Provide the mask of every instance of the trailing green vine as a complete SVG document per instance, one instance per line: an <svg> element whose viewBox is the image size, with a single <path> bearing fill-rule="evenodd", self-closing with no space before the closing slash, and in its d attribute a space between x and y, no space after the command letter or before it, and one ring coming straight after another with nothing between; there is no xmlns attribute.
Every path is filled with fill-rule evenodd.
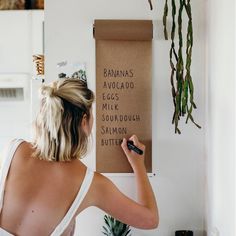
<svg viewBox="0 0 236 236"><path fill-rule="evenodd" d="M170 77L172 93L174 107L174 111L173 115L172 122L175 126L175 133L181 134L179 127L179 122L180 118L186 116L186 123L188 123L189 119L199 128L201 128L194 120L192 113L193 109L196 109L197 107L194 101L194 87L191 74L192 51L193 45L193 25L192 21L191 0L179 0L178 9L178 16L175 15L177 14L176 1L178 0L165 0L163 17L164 35L166 40L168 39L167 22L169 8L169 4L171 4L171 17L172 21L171 34L171 47L169 53L171 71L171 75ZM182 28L183 24L182 19L184 11L188 19L186 41L186 58L184 63L183 54L183 37ZM178 51L176 50L175 39L177 33L178 35ZM177 16L177 27L176 24L176 18Z"/></svg>

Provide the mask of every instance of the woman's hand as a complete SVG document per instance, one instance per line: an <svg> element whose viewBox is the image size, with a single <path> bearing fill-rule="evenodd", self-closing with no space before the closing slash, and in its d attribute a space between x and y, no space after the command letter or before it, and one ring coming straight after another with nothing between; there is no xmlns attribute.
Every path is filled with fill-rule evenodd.
<svg viewBox="0 0 236 236"><path fill-rule="evenodd" d="M132 135L129 139L131 142L132 140L135 146L136 146L143 151L143 154L141 155L137 154L135 151L131 150L129 150L127 144L127 140L124 138L122 143L121 146L123 150L126 155L128 160L131 165L132 169L133 167L134 172L138 171L139 169L144 167L145 169L144 163L145 149L145 145L140 142L139 141L136 135Z"/></svg>

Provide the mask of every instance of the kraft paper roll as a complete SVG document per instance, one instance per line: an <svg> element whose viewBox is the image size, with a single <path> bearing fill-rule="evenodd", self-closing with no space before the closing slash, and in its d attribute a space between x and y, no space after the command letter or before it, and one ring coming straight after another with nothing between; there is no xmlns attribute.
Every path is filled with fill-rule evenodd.
<svg viewBox="0 0 236 236"><path fill-rule="evenodd" d="M145 164L148 172L152 173L152 22L147 20L142 21L140 20L95 20L96 56L96 171L106 173L132 173L133 171L120 145L120 141L124 138L128 139L131 135L136 134L142 143L146 146L145 155Z"/></svg>
<svg viewBox="0 0 236 236"><path fill-rule="evenodd" d="M130 40L141 41L152 40L153 36L153 25L151 20L95 20L94 25L94 38L97 40L125 40L129 41Z"/></svg>

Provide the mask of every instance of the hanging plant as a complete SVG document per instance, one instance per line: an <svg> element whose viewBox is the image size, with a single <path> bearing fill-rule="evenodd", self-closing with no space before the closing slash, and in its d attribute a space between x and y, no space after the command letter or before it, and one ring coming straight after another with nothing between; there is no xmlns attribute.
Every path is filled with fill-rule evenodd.
<svg viewBox="0 0 236 236"><path fill-rule="evenodd" d="M165 39L168 40L167 21L168 14L169 8L169 1L171 1L171 16L172 20L171 37L171 47L169 52L170 60L171 74L170 78L172 90L172 94L174 107L174 111L173 115L172 122L175 126L175 133L181 134L179 127L179 122L180 118L186 116L186 124L190 120L199 128L201 128L194 120L192 113L193 109L196 109L197 107L194 101L194 85L192 80L191 71L192 54L193 42L193 26L192 21L191 0L179 0L178 9L178 16L176 16L177 12L176 1L178 0L165 0L163 17L164 33ZM186 60L183 59L183 45L182 20L184 12L186 14L188 21L187 27L186 42L185 41L186 49ZM176 48L175 41L177 32L178 30L178 51ZM152 4L151 0L148 1L150 5L150 9L152 10Z"/></svg>

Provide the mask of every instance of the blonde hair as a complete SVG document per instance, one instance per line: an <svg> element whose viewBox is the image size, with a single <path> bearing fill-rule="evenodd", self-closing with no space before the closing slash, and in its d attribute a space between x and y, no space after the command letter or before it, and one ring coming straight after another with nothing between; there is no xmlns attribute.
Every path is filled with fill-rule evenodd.
<svg viewBox="0 0 236 236"><path fill-rule="evenodd" d="M87 151L88 138L81 125L82 120L85 114L89 121L91 107L94 100L94 93L88 88L86 83L77 79L70 79L61 79L48 85L43 85L40 90L41 96L41 105L40 110L35 122L35 132L33 144L36 149L34 156L38 157L38 158L50 161L70 161L73 159L78 159L85 155Z"/></svg>

